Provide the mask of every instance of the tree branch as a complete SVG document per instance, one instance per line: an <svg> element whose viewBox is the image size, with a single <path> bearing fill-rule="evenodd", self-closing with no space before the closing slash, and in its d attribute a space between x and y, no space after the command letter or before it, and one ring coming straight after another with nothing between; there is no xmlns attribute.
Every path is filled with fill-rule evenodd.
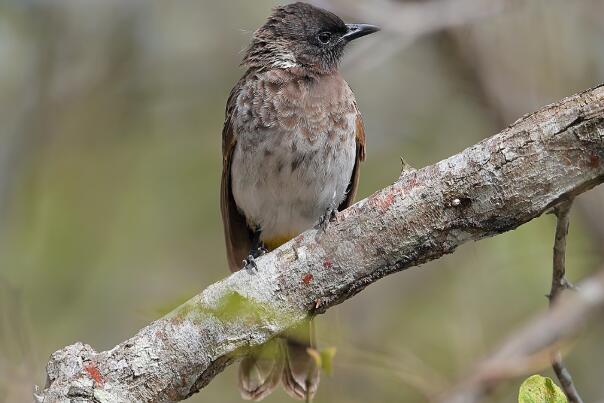
<svg viewBox="0 0 604 403"><path fill-rule="evenodd" d="M552 207L603 182L604 178L604 86L599 86L551 105L521 119L502 132L434 165L415 171L402 173L398 181L339 214L326 233L310 230L274 251L258 259L258 272L241 271L211 286L175 311L141 330L137 335L108 351L98 353L89 346L79 343L65 348L53 354L47 367L48 377L46 388L37 395L38 401L50 402L72 398L88 401L116 402L129 401L176 401L185 399L205 386L221 371L251 347L259 345L313 314L321 313L351 297L382 277L438 258L455 250L459 245L509 231L539 216Z"/></svg>

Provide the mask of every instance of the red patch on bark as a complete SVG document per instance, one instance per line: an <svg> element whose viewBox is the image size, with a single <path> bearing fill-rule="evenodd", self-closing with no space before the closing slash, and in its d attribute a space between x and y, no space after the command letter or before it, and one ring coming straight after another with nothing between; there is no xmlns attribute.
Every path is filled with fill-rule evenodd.
<svg viewBox="0 0 604 403"><path fill-rule="evenodd" d="M413 177L405 183L402 187L403 192L407 192L417 186L418 182L417 176L415 173Z"/></svg>
<svg viewBox="0 0 604 403"><path fill-rule="evenodd" d="M333 263L329 260L325 260L323 263L323 267L327 269L331 269L333 267Z"/></svg>
<svg viewBox="0 0 604 403"><path fill-rule="evenodd" d="M310 284L314 277L312 274L306 274L303 278L303 283L306 285Z"/></svg>
<svg viewBox="0 0 604 403"><path fill-rule="evenodd" d="M590 159L589 166L592 168L598 168L600 164L600 158L598 155L594 154L593 153L590 157Z"/></svg>
<svg viewBox="0 0 604 403"><path fill-rule="evenodd" d="M387 209L394 203L395 197L393 194L388 194L384 196L376 199L376 205L383 210Z"/></svg>
<svg viewBox="0 0 604 403"><path fill-rule="evenodd" d="M90 363L85 366L84 369L93 380L98 384L102 386L104 384L104 380L100 372L94 363Z"/></svg>

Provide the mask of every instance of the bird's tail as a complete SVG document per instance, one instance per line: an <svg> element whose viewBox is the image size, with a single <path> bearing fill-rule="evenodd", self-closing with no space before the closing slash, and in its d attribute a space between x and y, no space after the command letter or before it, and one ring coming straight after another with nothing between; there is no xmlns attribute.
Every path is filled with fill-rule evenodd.
<svg viewBox="0 0 604 403"><path fill-rule="evenodd" d="M243 359L240 365L239 374L239 386L242 398L246 400L260 401L270 394L281 381L286 392L291 396L298 399L310 401L317 391L320 375L316 361L308 352L308 348L314 346L314 332L312 322L308 322L289 332L286 336L269 342Z"/></svg>

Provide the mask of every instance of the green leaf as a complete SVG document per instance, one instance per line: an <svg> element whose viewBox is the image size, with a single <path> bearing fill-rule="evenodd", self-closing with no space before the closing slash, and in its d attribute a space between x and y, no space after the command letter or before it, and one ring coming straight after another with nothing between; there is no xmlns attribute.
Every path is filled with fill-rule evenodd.
<svg viewBox="0 0 604 403"><path fill-rule="evenodd" d="M333 363L334 357L336 353L336 347L330 347L319 351L311 347L307 348L307 353L315 360L316 365L329 375L332 375L333 371Z"/></svg>
<svg viewBox="0 0 604 403"><path fill-rule="evenodd" d="M549 378L538 375L533 375L524 381L520 388L518 400L519 403L568 403L568 400L560 388Z"/></svg>
<svg viewBox="0 0 604 403"><path fill-rule="evenodd" d="M336 353L336 349L335 347L331 347L325 349L321 351L321 360L322 368L328 375L332 375L333 371L333 361Z"/></svg>

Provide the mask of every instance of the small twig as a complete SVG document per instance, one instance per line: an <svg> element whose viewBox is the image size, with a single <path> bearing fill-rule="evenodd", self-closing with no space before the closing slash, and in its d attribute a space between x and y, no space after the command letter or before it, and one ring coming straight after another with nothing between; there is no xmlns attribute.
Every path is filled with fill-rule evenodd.
<svg viewBox="0 0 604 403"><path fill-rule="evenodd" d="M312 403L312 398L310 392L310 387L311 385L310 380L311 379L307 378L306 383L306 390L305 403Z"/></svg>
<svg viewBox="0 0 604 403"><path fill-rule="evenodd" d="M401 156L400 158L401 162L401 176L403 176L405 174L417 171L418 170L411 165Z"/></svg>
<svg viewBox="0 0 604 403"><path fill-rule="evenodd" d="M570 218L569 214L572 204L572 199L559 205L553 210L557 218L557 222L553 252L553 267L551 291L549 295L550 307L554 305L561 292L573 286L567 280L565 276L566 241L568 233ZM570 403L583 403L583 402L574 384L570 373L563 363L561 354L557 350L553 352L552 361L552 367Z"/></svg>
<svg viewBox="0 0 604 403"><path fill-rule="evenodd" d="M569 213L572 205L572 201L565 201L554 208L553 212L557 218L557 222L555 234L555 239L553 251L553 269L551 290L549 296L551 306L558 296L564 289L571 288L570 285L565 276L566 272L565 266L566 248L566 242L569 226Z"/></svg>

